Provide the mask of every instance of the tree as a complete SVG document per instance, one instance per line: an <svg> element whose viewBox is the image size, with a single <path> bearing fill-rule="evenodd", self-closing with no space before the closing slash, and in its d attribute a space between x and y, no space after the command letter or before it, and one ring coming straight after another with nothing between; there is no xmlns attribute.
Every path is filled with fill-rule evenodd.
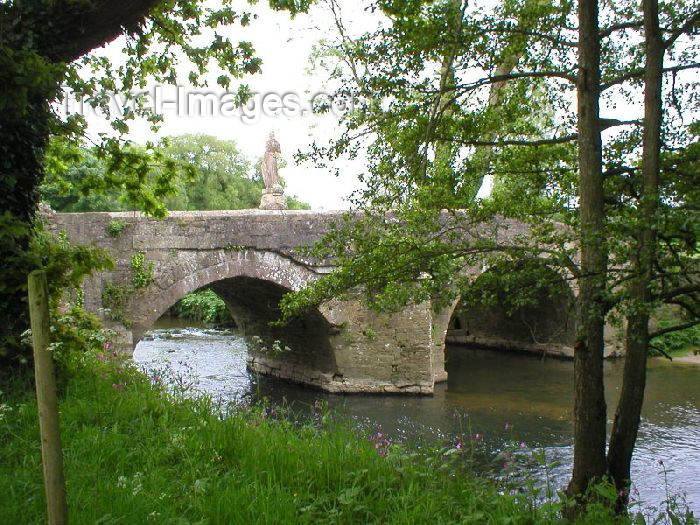
<svg viewBox="0 0 700 525"><path fill-rule="evenodd" d="M166 201L166 206L173 210L204 210L257 208L260 202L262 187L261 179L255 177L250 161L241 154L234 141L224 141L208 135L182 135L177 137L171 137L165 151L166 156L181 164L189 165L194 168L193 176L188 180L179 181L178 196Z"/></svg>
<svg viewBox="0 0 700 525"><path fill-rule="evenodd" d="M159 165L152 163L150 172L144 184L131 178L132 172L118 173L110 172L104 160L100 160L92 149L78 148L71 160L65 161L66 154L55 155L52 150L60 148L60 139L54 139L50 144L46 169L47 175L40 188L40 197L56 211L69 212L100 211L117 211L143 209L144 187L157 191L163 170L162 165L167 162L174 162L179 168L174 179L168 178L167 194L163 191L162 203L169 210L201 210L250 209L259 207L263 186L258 167L253 168L253 163L240 152L235 142L218 139L214 136L185 134L166 138L164 145L158 148ZM291 197L287 197L289 209L308 209L309 205ZM64 162L52 162L55 157L64 158ZM129 190L134 186L138 188L137 194ZM138 145L130 148L139 151Z"/></svg>
<svg viewBox="0 0 700 525"><path fill-rule="evenodd" d="M123 114L111 122L116 136L105 136L98 148L98 158L107 159L108 173L131 171L136 184L129 189L134 195L143 190L145 211L157 215L165 213L160 198L166 194L174 170L166 170L161 177L158 192L152 192L145 186L154 144L148 144L142 152L132 152L123 137L128 131L128 122L137 117L146 118L156 127L161 117L149 110L134 90L145 87L149 81L174 84L178 81L176 63L189 63L188 83L202 86L210 69L218 71L217 84L228 89L232 78L258 72L261 64L249 42L234 43L222 34L221 28L237 24L248 25L254 17L250 13L234 11L228 4L213 8L194 0L128 0L116 3L99 0L46 2L42 0L2 0L0 5L0 142L0 215L7 229L0 256L5 273L0 288L0 346L5 347L27 326L25 299L27 267L25 255L30 246L31 226L37 203L37 189L44 175L44 157L50 135L59 133L76 146L82 141L85 122L79 115L70 115L64 120L57 118L52 105L59 97L64 85L83 96L93 107L103 107L111 92L119 92L123 98ZM122 63L116 64L92 51L123 36ZM307 0L270 0L275 8L288 10L293 14L309 5ZM248 90L243 86L237 90L240 101L245 100Z"/></svg>
<svg viewBox="0 0 700 525"><path fill-rule="evenodd" d="M699 323L697 262L697 210L696 192L687 190L696 177L687 166L672 168L673 160L690 163L695 149L684 116L698 110L691 79L682 73L698 68L698 50L690 35L700 19L699 5L680 1L665 5L661 15L663 48L673 60L667 68L659 58L659 32L653 29L653 5L645 3L643 22L634 3L622 1L600 7L595 0L580 0L576 14L569 3L503 2L492 9L461 7L462 23L454 33L454 1L407 3L387 0L375 4L389 20L385 27L354 40L343 30L328 57L339 57L340 95L364 101L345 117L342 135L325 148L317 146L307 157L317 160L365 150L371 163L355 202L361 214L350 217L315 250L316 255L336 257L340 268L308 289L285 298L286 315L357 287L365 290L367 303L381 309L399 308L407 302L431 300L441 305L469 292L474 280L463 269L477 265L507 265L525 281L544 284L551 272L539 272L538 267L556 271L562 279L575 280L579 287L575 357L575 458L570 494L582 495L592 482L610 475L624 494L629 483L629 463L639 421L646 351L655 334L648 332L649 316L667 296L679 299L691 317L671 330ZM606 458L606 412L602 376L605 320L626 318L628 360L610 451ZM638 101L645 72L646 113L643 118L609 115L617 103ZM472 188L489 172L498 180L491 198L474 201ZM664 140L652 140L660 121L658 98L662 78L671 76L674 81L663 94ZM501 235L505 217L529 223L529 231L515 237ZM438 73L445 53L455 54L455 70L448 76ZM669 158L667 184L658 188L659 159ZM439 152L446 142L455 148L449 162ZM496 100L489 104L494 85L501 89ZM576 258L573 242L580 248L580 264ZM516 262L541 259L541 265Z"/></svg>

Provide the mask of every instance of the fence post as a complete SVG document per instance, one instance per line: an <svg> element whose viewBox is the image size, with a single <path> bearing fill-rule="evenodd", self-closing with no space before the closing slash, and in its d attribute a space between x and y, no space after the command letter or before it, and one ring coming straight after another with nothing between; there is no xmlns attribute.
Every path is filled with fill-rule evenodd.
<svg viewBox="0 0 700 525"><path fill-rule="evenodd" d="M52 355L48 348L49 342L49 309L47 280L45 272L37 270L30 273L28 281L29 306L34 355L35 379L41 440L42 459L48 521L49 525L68 525L65 483L59 425L59 418L54 367Z"/></svg>

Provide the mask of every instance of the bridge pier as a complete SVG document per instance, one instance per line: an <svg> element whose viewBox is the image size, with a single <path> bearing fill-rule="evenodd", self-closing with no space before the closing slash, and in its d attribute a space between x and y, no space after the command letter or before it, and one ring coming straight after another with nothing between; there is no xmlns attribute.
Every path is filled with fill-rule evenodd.
<svg viewBox="0 0 700 525"><path fill-rule="evenodd" d="M49 227L56 231L64 230L72 242L106 248L115 259L116 269L92 277L84 283L85 306L115 331L114 348L130 355L141 337L171 305L188 293L204 287L211 287L224 301L250 343L248 365L253 371L301 383L330 392L432 394L436 377L445 378L442 345L432 335L432 314L428 304L414 305L397 314L378 314L370 311L356 298L326 303L317 310L283 327L270 326L279 317L278 302L284 292L300 289L330 268L329 262L306 259L297 253L298 246L313 245L341 216L340 212L241 210L216 212L174 212L165 220L156 220L132 213L102 213L52 214ZM135 287L132 258L136 254L143 254L147 286ZM122 224L116 237L109 234L115 221Z"/></svg>
<svg viewBox="0 0 700 525"><path fill-rule="evenodd" d="M342 212L242 210L202 212L174 212L162 221L131 213L94 213L52 214L47 218L49 230L64 231L72 242L106 248L117 263L114 270L96 275L84 281L85 308L101 317L115 332L114 347L130 354L142 336L167 309L188 293L209 286L221 296L251 342L248 365L254 371L294 381L332 392L432 394L435 383L446 380L444 342L448 341L518 347L535 351L551 353L557 344L565 355L571 345L573 329L567 312L573 296L551 301L541 310L523 312L523 316L506 318L500 310L473 309L455 314L455 305L435 313L429 303L413 305L396 314L378 314L365 308L358 298L335 300L282 328L268 324L279 317L278 300L286 291L298 290L332 269L333 261L312 259L298 253L301 246L311 246L344 217ZM140 268L134 268L134 256L144 261Z"/></svg>

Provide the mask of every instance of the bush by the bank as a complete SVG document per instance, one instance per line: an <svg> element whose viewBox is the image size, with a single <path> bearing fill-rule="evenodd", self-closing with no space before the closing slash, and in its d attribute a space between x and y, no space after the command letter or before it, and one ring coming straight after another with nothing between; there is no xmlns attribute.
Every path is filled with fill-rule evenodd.
<svg viewBox="0 0 700 525"><path fill-rule="evenodd" d="M432 523L549 523L558 521L556 504L537 507L529 494L511 494L490 481L478 479L459 466L458 455L377 454L375 445L347 428L324 422L324 417L303 426L269 418L265 409L241 408L223 418L210 399L190 399L166 393L130 367L117 364L104 355L84 353L68 364L68 377L60 407L70 518L72 524L141 524L358 523ZM36 407L27 382L16 378L1 387L0 410L0 524L44 523L44 504ZM589 523L613 522L607 514L601 513L582 520Z"/></svg>
<svg viewBox="0 0 700 525"><path fill-rule="evenodd" d="M208 323L232 325L233 321L224 302L216 293L209 289L202 289L186 295L170 308L168 312L170 316Z"/></svg>

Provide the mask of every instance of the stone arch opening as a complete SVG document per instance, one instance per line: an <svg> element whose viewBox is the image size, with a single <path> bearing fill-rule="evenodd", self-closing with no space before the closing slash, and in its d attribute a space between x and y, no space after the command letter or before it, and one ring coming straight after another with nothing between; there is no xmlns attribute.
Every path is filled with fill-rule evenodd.
<svg viewBox="0 0 700 525"><path fill-rule="evenodd" d="M445 342L449 345L466 345L490 349L519 351L572 357L575 334L574 296L566 281L555 271L539 260L512 262L490 268L475 279L468 295L456 302L450 315L445 334Z"/></svg>
<svg viewBox="0 0 700 525"><path fill-rule="evenodd" d="M169 308L188 293L204 288L210 288L223 299L237 326L249 340L249 366L257 371L303 381L309 373L328 373L335 370L335 361L330 340L334 328L319 310L313 310L282 327L271 326L270 322L279 319L279 301L286 292L299 289L316 276L311 270L275 253L247 250L243 251L221 251L212 262L212 253L202 255L209 264L205 266L195 260L175 262L169 267L161 267L153 284L132 300L130 305L132 350L143 335Z"/></svg>
<svg viewBox="0 0 700 525"><path fill-rule="evenodd" d="M318 310L312 310L282 326L275 325L281 314L279 303L283 295L291 290L273 282L246 276L238 276L211 283L210 288L224 300L241 334L249 338L249 366L260 371L274 374L274 370L283 367L309 368L324 373L329 373L337 369L330 342L332 327Z"/></svg>

